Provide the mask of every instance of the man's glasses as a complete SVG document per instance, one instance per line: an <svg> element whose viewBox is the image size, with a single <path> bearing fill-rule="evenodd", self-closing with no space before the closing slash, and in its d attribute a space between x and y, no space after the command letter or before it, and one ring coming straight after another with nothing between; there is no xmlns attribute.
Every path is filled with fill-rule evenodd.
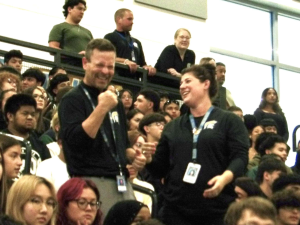
<svg viewBox="0 0 300 225"><path fill-rule="evenodd" d="M100 200L100 202L98 201L93 201L89 202L85 199L77 199L72 201L76 201L79 208L83 210L85 210L86 209L89 204L91 208L91 209L95 210L99 209L102 203Z"/></svg>

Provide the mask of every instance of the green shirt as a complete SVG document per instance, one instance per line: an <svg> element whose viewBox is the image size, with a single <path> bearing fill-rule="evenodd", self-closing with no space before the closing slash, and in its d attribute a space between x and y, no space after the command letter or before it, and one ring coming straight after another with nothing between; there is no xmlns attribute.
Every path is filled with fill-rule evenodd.
<svg viewBox="0 0 300 225"><path fill-rule="evenodd" d="M66 22L65 22L58 24L53 27L49 35L49 41L47 42L55 41L60 43L60 48L71 52L78 53L85 50L85 49L87 45L93 38L91 32L87 29L79 25L73 25Z"/></svg>

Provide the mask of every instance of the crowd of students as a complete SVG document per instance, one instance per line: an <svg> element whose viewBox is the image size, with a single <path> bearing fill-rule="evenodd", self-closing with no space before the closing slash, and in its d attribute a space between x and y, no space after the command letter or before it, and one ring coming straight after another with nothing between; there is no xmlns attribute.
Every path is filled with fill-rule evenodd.
<svg viewBox="0 0 300 225"><path fill-rule="evenodd" d="M127 171L122 175L122 166L119 161L121 176L117 176L117 187L123 189L114 192L126 192L126 185L132 190L131 184L155 193L158 199L157 203L152 201L151 196L138 190L134 190L134 200L121 200L108 207L111 190L99 189L99 183L106 179L115 182L109 175L113 174L112 167L104 171L108 176L101 176L98 181L93 178L97 172L95 168L89 168L93 176L87 176L71 162L70 152L77 146L80 151L79 161L85 161L89 150L81 146L86 139L94 148L94 142L103 132L100 126L92 138L83 127L83 130L89 137L74 136L76 140L67 138L77 127L73 123L79 114L71 108L76 106L70 94L64 98L64 108L57 112L63 97L73 89L72 94L79 97L79 87L74 91L66 70L62 67L54 67L49 73L47 85L44 85L46 78L43 72L36 68L30 68L21 74L23 55L18 49L7 52L4 58L4 66L0 67L0 101L1 105L0 126L0 144L1 154L0 175L1 179L0 200L1 213L0 224L20 224L33 225L37 224L124 225L148 224L185 225L202 224L206 225L274 224L285 225L300 224L300 162L297 157L294 167L290 168L284 164L289 152L287 122L279 103L277 92L274 88L266 88L262 93L262 99L253 115L243 115L242 109L236 106L229 91L222 86L225 80L226 66L208 57L204 58L195 66L195 53L188 49L191 35L187 29L180 28L175 32L174 45L167 46L161 54L155 66L157 70L180 78L180 92L182 100L170 98L168 92L161 90L143 89L135 96L132 90L125 88L117 92L113 86L108 86L114 73L100 74L99 82L93 75L95 68L90 64L93 60L95 49L89 49L79 54L86 54L82 61L86 73L83 82L79 84L86 96L81 96L77 103L86 103L87 111L84 105L75 107L84 113L97 107L89 94L95 92L95 98L99 100L102 94L117 104L119 116L111 116L110 121L127 124L119 134L129 134L116 140L125 140L128 145L125 154ZM115 57L115 49L109 42L100 39L87 45L95 46L98 55L104 52L112 53L110 59L121 59L128 67L129 75L133 68L132 59ZM69 7L67 1L64 9L67 22L85 9L85 2L80 1ZM117 28L124 28L124 20L133 20L133 13L127 9L117 10L115 17ZM115 139L115 128L111 127L108 139ZM104 43L109 49L103 50L97 47L97 43ZM144 65L152 77L155 68ZM158 208L160 220L151 219L151 213L155 216ZM97 81L101 85L97 93L93 88ZM137 156L142 163L144 158L146 165L137 165ZM64 146L68 147L67 157L65 157ZM117 146L107 146L117 152ZM114 67L107 69L114 72ZM59 114L64 116L62 122ZM61 130L62 123L65 127Z"/></svg>

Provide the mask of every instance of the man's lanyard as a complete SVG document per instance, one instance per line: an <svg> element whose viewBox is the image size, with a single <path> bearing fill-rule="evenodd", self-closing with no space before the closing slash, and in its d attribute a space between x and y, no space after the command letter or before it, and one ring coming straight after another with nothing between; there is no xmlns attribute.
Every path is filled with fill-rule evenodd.
<svg viewBox="0 0 300 225"><path fill-rule="evenodd" d="M134 48L133 41L130 35L126 36L126 34L123 35L123 33L117 31L117 32L123 40L126 40L128 44L131 51L133 51Z"/></svg>
<svg viewBox="0 0 300 225"><path fill-rule="evenodd" d="M116 148L116 154L112 151L109 143L108 138L105 132L104 127L105 126L101 126L100 129L101 133L106 144L112 156L118 164L121 176L123 175L122 170L121 164L120 163L120 159L118 153L116 141L116 137L114 128L113 123L111 112L109 110L109 115L112 132L114 141ZM83 90L89 101L92 106L93 110L95 109L95 106L88 91L82 86L81 87Z"/></svg>
<svg viewBox="0 0 300 225"><path fill-rule="evenodd" d="M215 106L211 106L208 111L207 111L198 128L196 128L195 119L191 113L189 116L189 118L191 123L193 135L193 143L192 158L193 162L196 162L197 158L197 146L196 148L198 138L210 114L214 107Z"/></svg>

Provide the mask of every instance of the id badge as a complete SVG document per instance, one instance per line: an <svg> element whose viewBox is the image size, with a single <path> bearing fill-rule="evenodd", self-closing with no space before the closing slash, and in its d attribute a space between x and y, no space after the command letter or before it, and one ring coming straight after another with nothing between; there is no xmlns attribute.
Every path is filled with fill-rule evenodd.
<svg viewBox="0 0 300 225"><path fill-rule="evenodd" d="M119 192L123 192L127 191L126 180L124 176L121 176L120 175L116 176L116 177L118 189Z"/></svg>
<svg viewBox="0 0 300 225"><path fill-rule="evenodd" d="M132 50L131 55L132 55L131 58L132 56L132 61L136 61L134 50Z"/></svg>
<svg viewBox="0 0 300 225"><path fill-rule="evenodd" d="M187 167L186 171L183 178L183 181L187 183L194 184L196 181L200 171L201 167L201 165L199 164L193 163L189 163Z"/></svg>

